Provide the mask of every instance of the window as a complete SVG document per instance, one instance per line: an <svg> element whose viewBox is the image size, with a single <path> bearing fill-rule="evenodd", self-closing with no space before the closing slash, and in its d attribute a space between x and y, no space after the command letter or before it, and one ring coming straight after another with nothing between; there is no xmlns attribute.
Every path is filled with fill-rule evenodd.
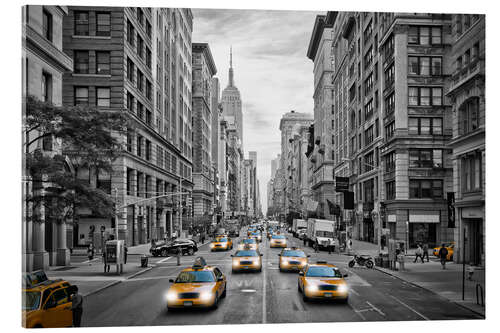
<svg viewBox="0 0 500 333"><path fill-rule="evenodd" d="M385 155L385 167L387 172L391 172L395 170L395 152L393 151Z"/></svg>
<svg viewBox="0 0 500 333"><path fill-rule="evenodd" d="M428 76L430 75L434 76L438 76L442 74L442 57L428 57L410 56L408 62L408 74L417 75L423 75Z"/></svg>
<svg viewBox="0 0 500 333"><path fill-rule="evenodd" d="M87 51L75 50L73 55L74 57L74 73L79 74L88 74L89 72L89 51Z"/></svg>
<svg viewBox="0 0 500 333"><path fill-rule="evenodd" d="M143 147L144 137L143 137L140 135L138 135L137 138L137 155L140 157L142 157L143 153Z"/></svg>
<svg viewBox="0 0 500 333"><path fill-rule="evenodd" d="M151 141L147 140L144 142L146 143L145 150L145 157L148 162L151 158L152 152L152 146Z"/></svg>
<svg viewBox="0 0 500 333"><path fill-rule="evenodd" d="M43 35L47 40L52 41L53 39L53 21L52 14L50 14L47 10L43 10L43 28L42 26L43 31Z"/></svg>
<svg viewBox="0 0 500 333"><path fill-rule="evenodd" d="M152 85L150 81L148 80L146 80L146 96L148 100L152 100Z"/></svg>
<svg viewBox="0 0 500 333"><path fill-rule="evenodd" d="M393 91L391 94L386 97L384 102L386 115L393 113L395 110L395 95Z"/></svg>
<svg viewBox="0 0 500 333"><path fill-rule="evenodd" d="M127 58L127 79L131 82L133 82L134 78L134 68L135 66L133 62L130 58Z"/></svg>
<svg viewBox="0 0 500 333"><path fill-rule="evenodd" d="M426 87L408 87L408 104L411 106L439 106L443 104L442 87L432 87L434 88Z"/></svg>
<svg viewBox="0 0 500 333"><path fill-rule="evenodd" d="M142 72L138 69L137 70L137 87L140 92L143 92L144 88L144 76Z"/></svg>
<svg viewBox="0 0 500 333"><path fill-rule="evenodd" d="M366 43L369 39L371 37L373 30L372 23L370 20L370 22L366 28L365 29L363 34L364 36L364 42Z"/></svg>
<svg viewBox="0 0 500 333"><path fill-rule="evenodd" d="M52 102L52 75L46 72L42 72L41 85L42 102Z"/></svg>
<svg viewBox="0 0 500 333"><path fill-rule="evenodd" d="M395 126L395 122L393 120L392 122L385 126L385 134L386 140L387 140L393 137L394 135Z"/></svg>
<svg viewBox="0 0 500 333"><path fill-rule="evenodd" d="M353 84L352 85L349 90L349 102L351 102L355 99L356 95L356 87L355 83Z"/></svg>
<svg viewBox="0 0 500 333"><path fill-rule="evenodd" d="M109 75L110 73L110 52L106 51L100 51L96 52L96 73L98 74Z"/></svg>
<svg viewBox="0 0 500 333"><path fill-rule="evenodd" d="M366 54L365 53L364 60L364 65L365 69L371 65L373 60L373 47L370 47Z"/></svg>
<svg viewBox="0 0 500 333"><path fill-rule="evenodd" d="M442 150L438 149L409 149L409 158L410 162L409 167L414 168L443 168L443 159Z"/></svg>
<svg viewBox="0 0 500 333"><path fill-rule="evenodd" d="M423 118L410 117L408 124L408 130L410 135L442 135L443 131L442 124L442 118L433 118L421 117Z"/></svg>
<svg viewBox="0 0 500 333"><path fill-rule="evenodd" d="M372 151L364 156L364 172L368 172L374 169L374 155Z"/></svg>
<svg viewBox="0 0 500 333"><path fill-rule="evenodd" d="M482 187L482 157L481 152L477 152L469 154L462 157L461 162L461 168L462 172L461 179L461 184L462 192L468 192L480 190Z"/></svg>
<svg viewBox="0 0 500 333"><path fill-rule="evenodd" d="M392 57L394 53L394 35L391 35L387 40L385 43L383 48L384 52L385 61L386 61Z"/></svg>
<svg viewBox="0 0 500 333"><path fill-rule="evenodd" d="M414 179L410 179L409 185L410 193L410 198L443 198L443 180L430 180Z"/></svg>
<svg viewBox="0 0 500 333"><path fill-rule="evenodd" d="M89 34L89 13L85 11L78 11L74 13L74 34L78 36L88 36Z"/></svg>
<svg viewBox="0 0 500 333"><path fill-rule="evenodd" d="M394 68L394 64L392 64L386 69L384 73L385 83L385 88L387 88L394 83L394 73L395 75Z"/></svg>
<svg viewBox="0 0 500 333"><path fill-rule="evenodd" d="M151 40L152 32L152 27L149 21L147 19L146 22L146 33Z"/></svg>
<svg viewBox="0 0 500 333"><path fill-rule="evenodd" d="M144 105L138 101L137 104L137 116L142 120L144 120Z"/></svg>
<svg viewBox="0 0 500 333"><path fill-rule="evenodd" d="M152 61L151 56L152 58L151 51L150 49L146 47L146 65L151 69L152 64L151 66Z"/></svg>
<svg viewBox="0 0 500 333"><path fill-rule="evenodd" d="M375 136L376 138L379 137L380 133L379 124L379 119L376 119L374 123L375 127Z"/></svg>
<svg viewBox="0 0 500 333"><path fill-rule="evenodd" d="M88 87L75 87L74 90L74 104L77 105L88 105L89 103L89 91Z"/></svg>
<svg viewBox="0 0 500 333"><path fill-rule="evenodd" d="M395 181L389 181L391 182L386 182L386 197L388 200L392 200L395 199Z"/></svg>
<svg viewBox="0 0 500 333"><path fill-rule="evenodd" d="M127 92L127 109L130 111L134 111L134 96L129 92Z"/></svg>
<svg viewBox="0 0 500 333"><path fill-rule="evenodd" d="M373 73L370 73L366 80L365 79L364 86L364 92L366 96L372 89L373 87Z"/></svg>
<svg viewBox="0 0 500 333"><path fill-rule="evenodd" d="M134 39L135 31L134 27L130 21L130 20L127 19L127 42L132 46L134 46Z"/></svg>
<svg viewBox="0 0 500 333"><path fill-rule="evenodd" d="M441 27L416 26L410 26L408 33L408 44L433 45L438 45L442 44L442 31Z"/></svg>
<svg viewBox="0 0 500 333"><path fill-rule="evenodd" d="M147 125L151 126L152 124L152 113L151 111L146 109L146 121Z"/></svg>
<svg viewBox="0 0 500 333"><path fill-rule="evenodd" d="M128 130L127 128L127 144L126 148L128 152L132 152L133 150L133 130L129 128Z"/></svg>
<svg viewBox="0 0 500 333"><path fill-rule="evenodd" d="M52 135L47 135L42 138L42 149L45 151L52 151L53 149L53 139Z"/></svg>
<svg viewBox="0 0 500 333"><path fill-rule="evenodd" d="M129 168L127 168L126 177L126 187L127 195L133 195L133 188L134 184L133 183L134 179L133 174L134 170Z"/></svg>
<svg viewBox="0 0 500 333"><path fill-rule="evenodd" d="M480 102L479 97L472 97L465 101L459 108L459 134L464 135L474 131L479 128L479 112Z"/></svg>
<svg viewBox="0 0 500 333"><path fill-rule="evenodd" d="M365 147L373 142L373 125L366 130L365 130L364 134L365 138Z"/></svg>
<svg viewBox="0 0 500 333"><path fill-rule="evenodd" d="M139 36L139 32L137 35L137 55L142 59L144 55L144 44L143 39Z"/></svg>
<svg viewBox="0 0 500 333"><path fill-rule="evenodd" d="M140 24L143 25L144 17L143 10L141 8L137 8L137 19Z"/></svg>
<svg viewBox="0 0 500 333"><path fill-rule="evenodd" d="M373 99L372 99L365 105L364 109L365 115L365 121L370 118L373 114Z"/></svg>
<svg viewBox="0 0 500 333"><path fill-rule="evenodd" d="M110 107L110 88L108 87L98 87L96 90L96 105L100 107Z"/></svg>
<svg viewBox="0 0 500 333"><path fill-rule="evenodd" d="M96 13L96 36L110 36L110 30L111 32L110 24L111 26L110 19L110 13Z"/></svg>

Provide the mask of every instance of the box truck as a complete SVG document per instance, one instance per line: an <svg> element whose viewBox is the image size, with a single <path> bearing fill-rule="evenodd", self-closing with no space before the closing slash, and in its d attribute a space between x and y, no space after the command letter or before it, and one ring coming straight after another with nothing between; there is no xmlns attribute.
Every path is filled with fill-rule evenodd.
<svg viewBox="0 0 500 333"><path fill-rule="evenodd" d="M327 248L331 239L333 245L335 243L336 225L335 221L319 219L307 219L307 227L306 238L309 246L313 247L317 240L320 248Z"/></svg>
<svg viewBox="0 0 500 333"><path fill-rule="evenodd" d="M307 228L307 221L302 219L293 219L292 233L294 237L298 237L299 233L299 230L306 230Z"/></svg>

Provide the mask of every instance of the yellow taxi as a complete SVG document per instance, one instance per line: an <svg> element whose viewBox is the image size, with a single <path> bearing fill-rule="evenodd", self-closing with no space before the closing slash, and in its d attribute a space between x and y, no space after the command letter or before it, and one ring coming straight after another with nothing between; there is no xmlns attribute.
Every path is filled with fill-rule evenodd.
<svg viewBox="0 0 500 333"><path fill-rule="evenodd" d="M23 276L22 305L22 323L25 328L50 328L71 327L72 323L71 294L73 294L74 288L70 283L61 279L49 281L44 271L35 271L37 272L27 273Z"/></svg>
<svg viewBox="0 0 500 333"><path fill-rule="evenodd" d="M303 299L305 301L312 299L340 300L344 302L348 302L348 286L344 278L348 274L342 274L338 268L335 265L329 264L325 261L319 261L315 264L309 264L302 269L299 273L298 280L298 291L302 293Z"/></svg>
<svg viewBox="0 0 500 333"><path fill-rule="evenodd" d="M247 238L247 239L243 239L238 246L238 250L242 250L246 248L247 246L252 250L258 250L258 244L255 238Z"/></svg>
<svg viewBox="0 0 500 333"><path fill-rule="evenodd" d="M206 261L201 257L197 257L192 267L182 270L174 281L173 279L168 280L172 283L166 295L167 307L169 311L179 308L201 307L212 308L217 308L220 299L226 297L226 277L219 268L207 265Z"/></svg>
<svg viewBox="0 0 500 333"><path fill-rule="evenodd" d="M245 246L244 250L239 250L233 255L231 255L232 259L232 272L247 271L253 271L262 272L262 254L259 253L258 250L252 250L249 246Z"/></svg>
<svg viewBox="0 0 500 333"><path fill-rule="evenodd" d="M290 248L284 248L278 256L280 257L279 262L279 267L280 271L300 270L304 268L308 263L308 259L311 255L306 255L304 251L295 247Z"/></svg>
<svg viewBox="0 0 500 333"><path fill-rule="evenodd" d="M286 248L287 246L287 241L285 236L280 234L273 234L271 237L270 243L270 247L273 248L281 247L282 248Z"/></svg>
<svg viewBox="0 0 500 333"><path fill-rule="evenodd" d="M233 243L232 239L226 236L220 236L222 237L217 237L211 242L210 247L211 251L224 250L229 250L233 248Z"/></svg>
<svg viewBox="0 0 500 333"><path fill-rule="evenodd" d="M248 236L251 238L255 238L258 242L262 242L262 236L260 231L254 231Z"/></svg>
<svg viewBox="0 0 500 333"><path fill-rule="evenodd" d="M445 248L449 251L448 252L446 259L449 260L453 260L454 246L456 244L452 243L447 243L449 244L445 244ZM439 257L439 252L442 246L438 246L440 247L435 247L433 250L433 255L437 257Z"/></svg>

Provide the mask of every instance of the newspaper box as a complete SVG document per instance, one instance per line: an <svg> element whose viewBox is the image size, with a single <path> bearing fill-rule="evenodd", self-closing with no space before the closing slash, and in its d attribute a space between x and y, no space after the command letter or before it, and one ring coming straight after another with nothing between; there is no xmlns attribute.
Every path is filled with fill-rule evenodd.
<svg viewBox="0 0 500 333"><path fill-rule="evenodd" d="M108 240L105 245L105 250L104 263L106 266L111 265L116 265L117 274L121 274L123 272L124 256L125 256L124 241L122 240Z"/></svg>

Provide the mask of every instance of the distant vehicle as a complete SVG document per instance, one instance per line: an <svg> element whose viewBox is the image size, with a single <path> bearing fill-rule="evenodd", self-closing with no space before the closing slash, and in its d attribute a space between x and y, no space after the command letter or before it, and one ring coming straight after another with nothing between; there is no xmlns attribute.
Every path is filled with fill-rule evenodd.
<svg viewBox="0 0 500 333"><path fill-rule="evenodd" d="M238 247L239 250L241 250L248 246L249 246L251 250L257 250L258 248L258 244L255 238L248 238L242 240Z"/></svg>
<svg viewBox="0 0 500 333"><path fill-rule="evenodd" d="M251 270L259 272L263 271L262 270L262 254L260 254L258 250L252 250L249 246L245 246L243 250L239 250L233 255L231 255L232 259L232 272Z"/></svg>
<svg viewBox="0 0 500 333"><path fill-rule="evenodd" d="M315 264L308 264L304 269L299 272L298 281L298 291L302 293L303 299L306 302L312 299L332 300L336 299L347 304L349 293L349 289L344 277L347 277L347 274L342 274L337 267L324 261L319 261Z"/></svg>
<svg viewBox="0 0 500 333"><path fill-rule="evenodd" d="M301 230L307 230L307 221L302 219L293 219L293 221L292 230L291 230L294 237L298 237L300 229Z"/></svg>
<svg viewBox="0 0 500 333"><path fill-rule="evenodd" d="M281 271L300 270L304 268L308 263L308 259L311 255L307 255L301 248L291 247L293 248L284 248L278 256L280 257L279 262L279 270Z"/></svg>
<svg viewBox="0 0 500 333"><path fill-rule="evenodd" d="M272 235L270 242L270 247L272 248L277 247L286 248L287 246L287 241L285 236L284 235L276 234L274 235Z"/></svg>
<svg viewBox="0 0 500 333"><path fill-rule="evenodd" d="M311 248L318 242L320 248L325 248L330 244L330 240L334 245L335 239L334 240L335 232L335 228L336 224L335 221L319 219L307 219L307 234L306 238Z"/></svg>
<svg viewBox="0 0 500 333"><path fill-rule="evenodd" d="M191 239L177 239L170 242L161 242L155 243L155 245L150 248L150 253L154 256L165 256L177 254L180 247L181 251L181 255L192 255L198 251L197 243Z"/></svg>
<svg viewBox="0 0 500 333"><path fill-rule="evenodd" d="M454 243L450 243L446 244L445 242L445 247L448 251L447 257L446 260L451 261L449 260L453 260L454 247L455 245ZM440 250L442 246L438 246L433 249L433 255L437 257L439 257L439 250Z"/></svg>
<svg viewBox="0 0 500 333"><path fill-rule="evenodd" d="M231 238L227 237L217 237L211 242L210 247L211 251L224 250L229 250L233 248L233 242Z"/></svg>

